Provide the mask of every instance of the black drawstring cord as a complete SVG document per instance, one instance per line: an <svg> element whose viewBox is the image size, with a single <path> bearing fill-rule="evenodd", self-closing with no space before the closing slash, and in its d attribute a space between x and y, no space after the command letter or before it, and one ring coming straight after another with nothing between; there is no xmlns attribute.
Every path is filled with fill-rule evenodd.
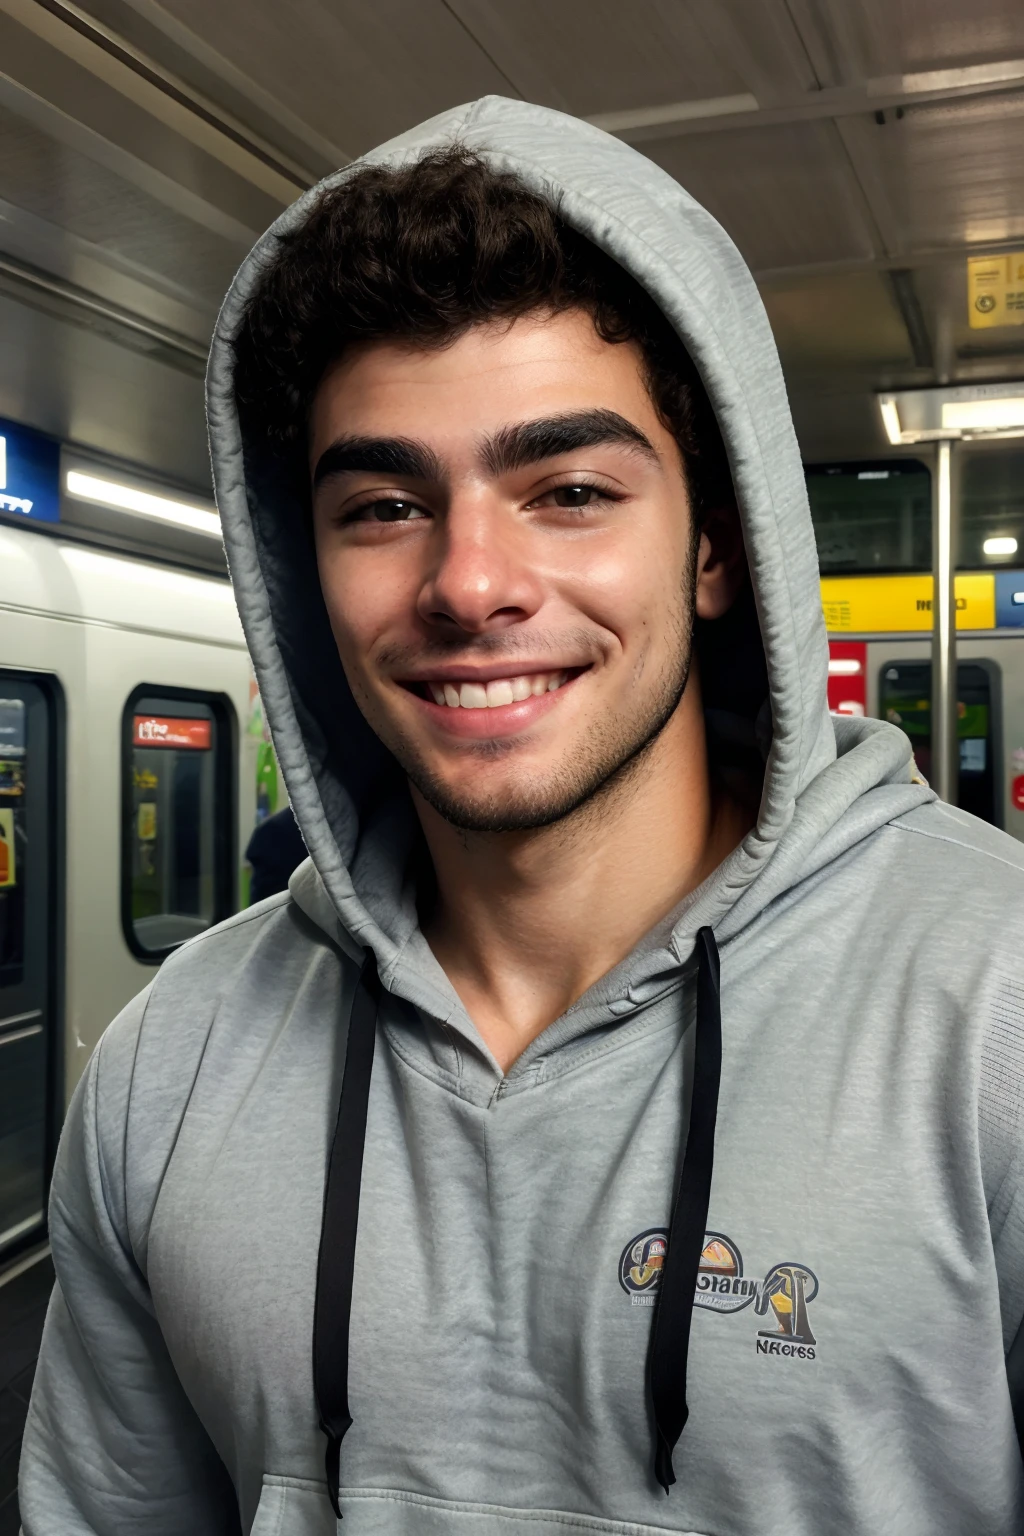
<svg viewBox="0 0 1024 1536"><path fill-rule="evenodd" d="M342 1519L339 1503L340 1452L342 1440L353 1422L348 1403L349 1334L361 1175L380 988L375 960L369 951L363 965L351 1006L341 1094L326 1179L316 1286L313 1349L314 1384L320 1427L327 1437L326 1470L328 1491L336 1517Z"/></svg>
<svg viewBox="0 0 1024 1536"><path fill-rule="evenodd" d="M722 1057L719 954L711 927L703 927L697 934L698 965L693 1079L688 1130L675 1197L650 1342L649 1377L655 1427L655 1476L667 1494L675 1479L672 1452L687 1421L686 1380L689 1337L698 1272L704 1247L713 1168L714 1142Z"/></svg>

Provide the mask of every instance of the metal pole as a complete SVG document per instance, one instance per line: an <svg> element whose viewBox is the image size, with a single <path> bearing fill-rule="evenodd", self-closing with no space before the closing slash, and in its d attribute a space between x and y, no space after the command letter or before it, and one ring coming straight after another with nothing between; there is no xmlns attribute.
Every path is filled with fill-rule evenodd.
<svg viewBox="0 0 1024 1536"><path fill-rule="evenodd" d="M955 805L958 792L957 681L955 582L955 514L953 488L952 442L941 440L938 444L937 474L933 502L933 648L932 671L932 757L931 784L941 799Z"/></svg>

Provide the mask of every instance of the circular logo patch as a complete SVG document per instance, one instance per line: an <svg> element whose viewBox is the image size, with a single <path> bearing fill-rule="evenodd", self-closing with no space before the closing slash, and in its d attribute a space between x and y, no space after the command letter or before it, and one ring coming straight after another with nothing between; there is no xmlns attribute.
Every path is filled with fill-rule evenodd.
<svg viewBox="0 0 1024 1536"><path fill-rule="evenodd" d="M662 1229L649 1229L631 1240L626 1246L621 1256L619 1273L620 1283L627 1292L635 1296L653 1293L660 1283L667 1247L667 1233Z"/></svg>

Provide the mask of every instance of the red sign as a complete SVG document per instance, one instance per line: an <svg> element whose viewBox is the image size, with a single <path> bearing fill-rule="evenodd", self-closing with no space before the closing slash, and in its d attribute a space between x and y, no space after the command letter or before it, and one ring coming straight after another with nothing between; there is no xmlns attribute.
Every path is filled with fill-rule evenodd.
<svg viewBox="0 0 1024 1536"><path fill-rule="evenodd" d="M1011 789L1011 802L1014 808L1020 810L1024 810L1024 775L1018 775L1012 780Z"/></svg>
<svg viewBox="0 0 1024 1536"><path fill-rule="evenodd" d="M134 746L194 750L208 750L211 745L211 724L210 720L135 715L134 719L133 742Z"/></svg>
<svg viewBox="0 0 1024 1536"><path fill-rule="evenodd" d="M828 704L830 712L841 715L862 716L866 715L867 695L867 643L863 641L845 641L829 640Z"/></svg>

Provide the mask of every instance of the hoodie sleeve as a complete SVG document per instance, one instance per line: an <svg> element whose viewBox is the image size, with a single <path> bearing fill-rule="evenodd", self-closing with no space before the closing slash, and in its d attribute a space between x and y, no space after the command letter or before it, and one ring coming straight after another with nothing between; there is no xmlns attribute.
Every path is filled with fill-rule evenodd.
<svg viewBox="0 0 1024 1536"><path fill-rule="evenodd" d="M178 1380L157 1321L146 1280L133 1254L128 1228L124 1156L134 1057L147 999L144 993L123 1012L104 1036L74 1096L60 1143L50 1201L50 1236L57 1282L50 1302L23 1444L19 1494L24 1536L124 1536L144 1530L150 1536L220 1536L240 1531L238 1508L230 1478Z"/></svg>

